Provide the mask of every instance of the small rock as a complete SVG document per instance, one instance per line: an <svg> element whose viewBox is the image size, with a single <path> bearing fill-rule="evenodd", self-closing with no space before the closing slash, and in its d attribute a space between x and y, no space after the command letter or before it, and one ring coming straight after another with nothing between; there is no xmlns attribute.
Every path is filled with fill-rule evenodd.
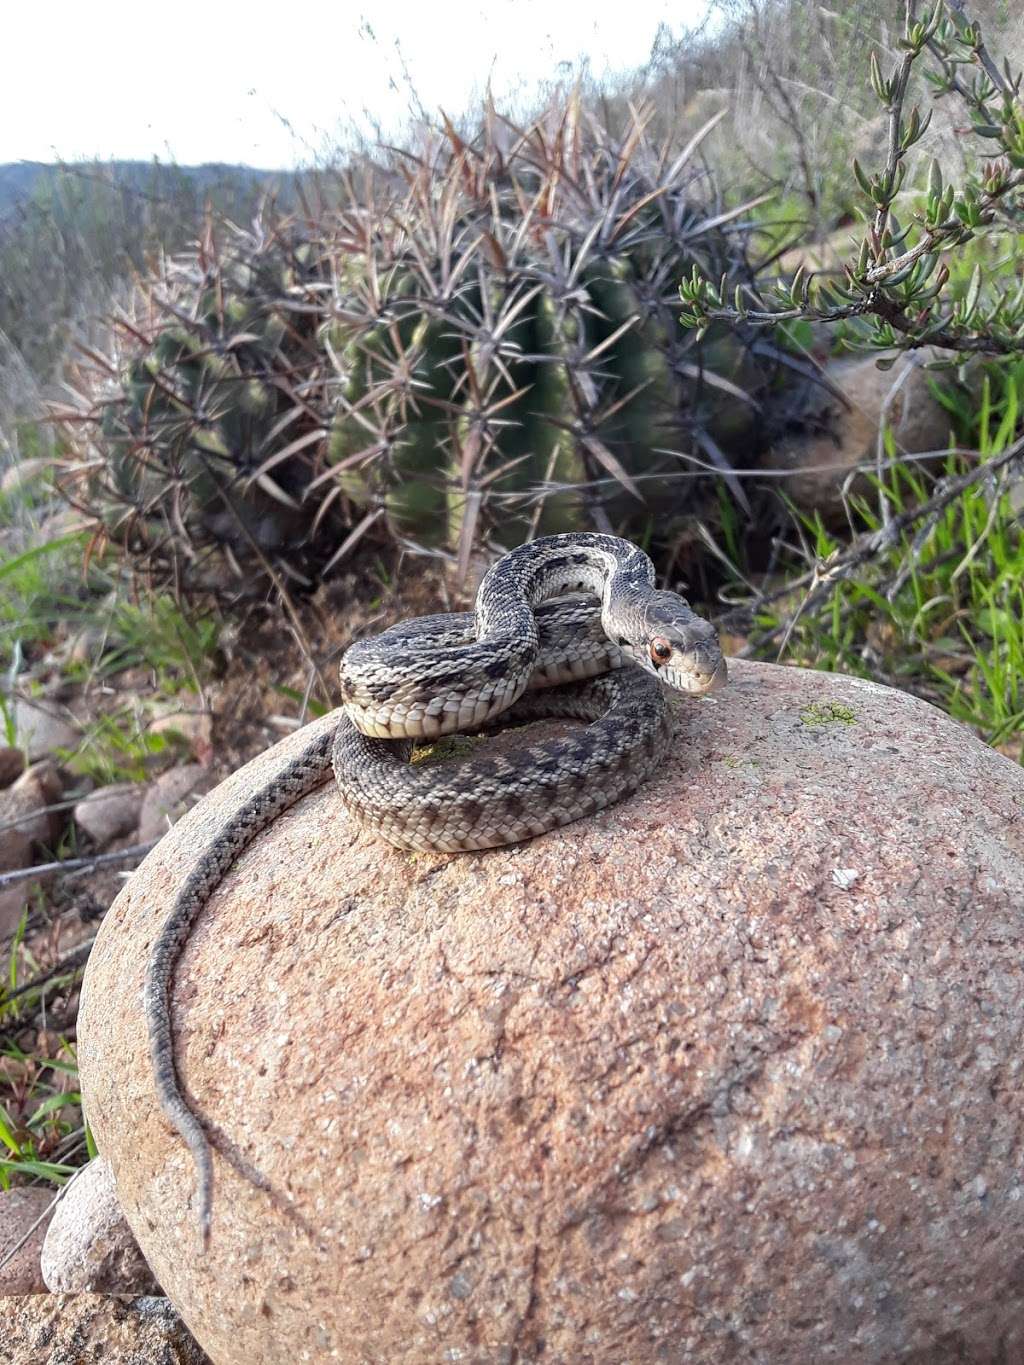
<svg viewBox="0 0 1024 1365"><path fill-rule="evenodd" d="M916 453L947 448L950 417L930 392L927 373L917 357L902 357L890 371L878 370L872 356L837 359L826 366L826 375L847 400L848 407L824 387L814 387L808 392L807 409L799 416L800 432L777 443L765 458L766 467L791 471L782 488L801 509L820 510L826 518L843 515L843 483L858 465L874 465L881 425L890 425L898 452Z"/></svg>
<svg viewBox="0 0 1024 1365"><path fill-rule="evenodd" d="M24 770L26 761L23 750L16 747L2 746L0 750L0 789L7 787L19 777Z"/></svg>
<svg viewBox="0 0 1024 1365"><path fill-rule="evenodd" d="M40 1266L41 1250L51 1216L46 1213L54 1199L54 1190L38 1187L17 1187L0 1193L0 1263L33 1225L39 1222L19 1251L0 1270L0 1297L20 1295L45 1294L47 1289Z"/></svg>
<svg viewBox="0 0 1024 1365"><path fill-rule="evenodd" d="M168 1299L161 1297L106 1296L97 1294L64 1294L9 1299L0 1301L0 1341L4 1345L3 1365L158 1365L210 1365L209 1358L201 1351Z"/></svg>
<svg viewBox="0 0 1024 1365"><path fill-rule="evenodd" d="M209 769L198 763L173 768L162 774L147 789L143 798L138 825L138 836L142 843L159 837L192 805L197 797L210 789L214 781Z"/></svg>
<svg viewBox="0 0 1024 1365"><path fill-rule="evenodd" d="M13 703L15 732L19 743L27 751L29 762L54 754L57 749L77 750L80 740L79 733L62 714L50 707L18 697Z"/></svg>
<svg viewBox="0 0 1024 1365"><path fill-rule="evenodd" d="M122 1213L116 1194L109 1162L103 1157L97 1157L86 1166L57 1206L44 1241L41 1258L42 1277L51 1292L142 1294L159 1293L159 1288Z"/></svg>
<svg viewBox="0 0 1024 1365"><path fill-rule="evenodd" d="M76 825L93 840L98 849L104 848L115 839L136 829L142 807L145 789L136 784L125 783L108 786L92 793L76 804L73 813Z"/></svg>
<svg viewBox="0 0 1024 1365"><path fill-rule="evenodd" d="M52 842L57 837L60 826L59 813L43 810L61 799L62 785L55 766L48 760L36 764L27 770L10 786L0 794L0 851L0 872L29 866L31 859L31 851L34 845Z"/></svg>
<svg viewBox="0 0 1024 1365"><path fill-rule="evenodd" d="M28 769L13 785L0 792L0 872L17 870L31 865L35 846L55 842L60 830L60 813L41 809L61 800L62 787L56 767L47 759ZM26 881L0 888L0 938L13 932L37 883Z"/></svg>

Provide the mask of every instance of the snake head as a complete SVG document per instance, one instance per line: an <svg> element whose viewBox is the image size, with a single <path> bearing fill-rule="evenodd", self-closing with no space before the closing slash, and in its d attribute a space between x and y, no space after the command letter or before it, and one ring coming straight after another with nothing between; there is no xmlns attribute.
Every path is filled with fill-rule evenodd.
<svg viewBox="0 0 1024 1365"><path fill-rule="evenodd" d="M714 626L694 613L685 600L674 592L654 592L644 606L639 637L626 643L626 652L639 664L675 690L699 695L715 690L727 681L727 667Z"/></svg>

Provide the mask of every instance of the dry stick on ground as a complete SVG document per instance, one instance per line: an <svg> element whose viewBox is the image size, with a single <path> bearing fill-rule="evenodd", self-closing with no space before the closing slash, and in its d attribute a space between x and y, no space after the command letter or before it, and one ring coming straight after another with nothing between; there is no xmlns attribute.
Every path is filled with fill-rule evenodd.
<svg viewBox="0 0 1024 1365"><path fill-rule="evenodd" d="M58 802L39 807L35 807L5 821L0 822L0 834L25 824L30 823L42 815L64 811L97 799L102 796L109 800L109 787L97 789L94 793L82 793L70 796Z"/></svg>
<svg viewBox="0 0 1024 1365"><path fill-rule="evenodd" d="M5 1013L13 1005L15 1014L0 1025L0 1048L6 1047L17 1039L22 1032L32 1026L33 1019L41 1018L44 1028L49 993L47 987L52 985L54 994L68 993L69 1000L73 1000L73 992L79 988L88 959L95 941L95 936L79 945L51 968L0 997ZM23 1013L13 1002L35 991L39 992L39 999ZM77 1010L61 1025L61 1031L74 1026Z"/></svg>
<svg viewBox="0 0 1024 1365"><path fill-rule="evenodd" d="M37 877L54 874L58 875L72 871L91 870L96 867L141 856L152 850L161 840L156 839L120 851L101 854L80 858L55 861L0 874L0 888Z"/></svg>
<svg viewBox="0 0 1024 1365"><path fill-rule="evenodd" d="M71 992L82 985L82 976L97 936L93 936L77 946L44 972L10 991L0 993L0 1003L4 1008L4 1014L23 995L29 995L31 991L40 991L40 998L36 1002L45 1027L47 988L52 983L57 995L64 991ZM33 1006L22 1014L19 1007L15 1005L14 1018L6 1018L0 1028L0 1048L7 1047L24 1029L29 1028L34 1017Z"/></svg>
<svg viewBox="0 0 1024 1365"><path fill-rule="evenodd" d="M6 1006L21 996L44 986L56 977L75 972L84 965L95 941L94 937L79 944L44 972L3 994L2 1003Z"/></svg>

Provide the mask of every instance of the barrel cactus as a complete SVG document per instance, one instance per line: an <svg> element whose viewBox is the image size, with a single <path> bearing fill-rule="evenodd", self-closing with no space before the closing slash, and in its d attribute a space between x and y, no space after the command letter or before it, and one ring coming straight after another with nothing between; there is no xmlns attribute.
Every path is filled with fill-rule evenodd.
<svg viewBox="0 0 1024 1365"><path fill-rule="evenodd" d="M94 515L105 534L129 547L137 564L173 566L176 581L199 580L210 550L223 550L240 578L249 566L275 567L293 580L310 581L310 525L319 508L307 496L324 442L322 389L323 354L316 335L320 318L314 299L323 259L317 245L287 223L259 223L249 232L221 224L218 241L210 229L195 250L166 261L156 277L145 283L130 313L113 319L108 356L86 349L78 374L80 403L59 413L80 456L66 483L76 501Z"/></svg>
<svg viewBox="0 0 1024 1365"><path fill-rule="evenodd" d="M678 279L695 265L730 286L750 279L742 229L701 200L687 154L673 160L645 143L641 122L617 140L573 101L523 133L491 114L480 137L467 143L452 130L407 169L405 198L382 207L368 192L356 197L336 237L335 299L322 336L335 373L328 459L345 494L358 507L383 513L395 535L415 543L467 550L482 539L507 546L535 534L598 524L638 537L674 535L694 510L694 459L729 476L730 453L749 453L760 399L774 382L773 362L755 359L741 335L709 333L698 342L679 326Z"/></svg>
<svg viewBox="0 0 1024 1365"><path fill-rule="evenodd" d="M746 501L729 462L755 455L777 363L763 339L711 328L699 338L679 325L678 280L696 268L730 286L751 281L747 226L712 203L691 163L700 135L677 157L647 143L641 117L624 135L612 134L573 97L522 131L488 110L476 136L463 140L450 125L422 153L349 176L341 205L303 223L259 221L251 231L209 225L196 249L165 264L129 315L116 319L108 354L85 351L78 404L62 413L76 460L67 481L72 495L141 565L172 569L175 584L202 582L213 552L222 550L239 581L314 584L367 533L456 557L464 567L473 548L499 549L539 534L596 526L648 543L682 545L694 524L717 509L723 479L737 501Z"/></svg>

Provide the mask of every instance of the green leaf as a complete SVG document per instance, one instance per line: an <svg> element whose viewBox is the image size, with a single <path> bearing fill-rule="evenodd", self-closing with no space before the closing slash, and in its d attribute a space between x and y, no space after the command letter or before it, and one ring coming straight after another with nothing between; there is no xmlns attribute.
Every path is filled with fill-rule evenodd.
<svg viewBox="0 0 1024 1365"><path fill-rule="evenodd" d="M869 62L871 84L876 94L881 101L888 103L889 93L887 86L883 78L876 53L871 51Z"/></svg>
<svg viewBox="0 0 1024 1365"><path fill-rule="evenodd" d="M22 1149L15 1136L13 1126L4 1108L0 1105L0 1141L16 1156L21 1156Z"/></svg>
<svg viewBox="0 0 1024 1365"><path fill-rule="evenodd" d="M968 322L976 310L980 295L982 284L982 272L981 265L979 261L974 268L964 302L964 321Z"/></svg>
<svg viewBox="0 0 1024 1365"><path fill-rule="evenodd" d="M16 1161L0 1160L0 1174L9 1173L37 1177L56 1184L62 1184L75 1173L75 1167L69 1165L40 1161L35 1158Z"/></svg>
<svg viewBox="0 0 1024 1365"><path fill-rule="evenodd" d="M779 333L784 343L789 345L792 350L802 353L806 353L812 348L814 340L814 331L809 321L802 319L787 319L779 325Z"/></svg>
<svg viewBox="0 0 1024 1365"><path fill-rule="evenodd" d="M866 174L855 157L852 163L852 168L859 185L865 194L872 195L872 182Z"/></svg>
<svg viewBox="0 0 1024 1365"><path fill-rule="evenodd" d="M46 1118L64 1108L69 1106L78 1107L81 1103L81 1095L77 1092L68 1092L51 1095L42 1102L28 1120L27 1126L33 1128Z"/></svg>

